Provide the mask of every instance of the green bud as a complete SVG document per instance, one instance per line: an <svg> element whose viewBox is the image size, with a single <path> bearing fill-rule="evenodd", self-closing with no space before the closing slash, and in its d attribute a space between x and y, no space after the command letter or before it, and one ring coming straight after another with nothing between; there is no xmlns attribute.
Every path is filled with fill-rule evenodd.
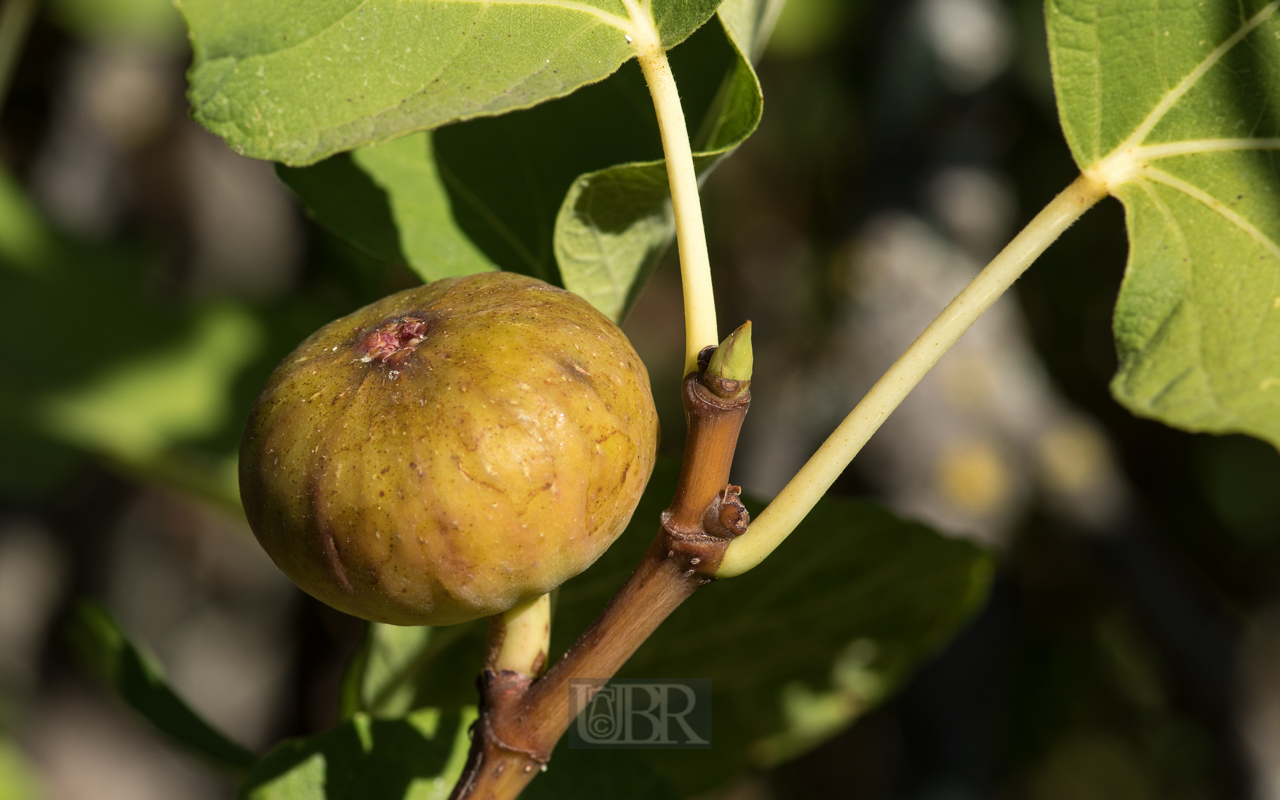
<svg viewBox="0 0 1280 800"><path fill-rule="evenodd" d="M704 383L717 394L727 399L739 396L749 388L753 367L753 353L751 339L751 322L747 321L727 337L712 354L704 375Z"/></svg>

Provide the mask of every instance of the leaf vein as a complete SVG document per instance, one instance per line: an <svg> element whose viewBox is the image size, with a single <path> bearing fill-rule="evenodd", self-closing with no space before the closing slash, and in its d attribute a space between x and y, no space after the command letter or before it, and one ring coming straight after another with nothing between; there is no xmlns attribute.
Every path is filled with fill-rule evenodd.
<svg viewBox="0 0 1280 800"><path fill-rule="evenodd" d="M1196 332L1196 348L1200 355L1200 364L1194 365L1175 377L1158 393L1152 397L1150 402L1153 407L1167 394L1173 391L1180 383L1189 378L1197 369L1203 373L1211 401L1219 413L1229 415L1233 420L1237 417L1220 399L1211 374L1202 365L1210 360L1204 350L1208 341L1200 334L1202 330L1198 305L1183 298L1175 307L1148 341L1157 339L1176 316L1179 309L1183 309L1194 320ZM1193 292L1193 281L1190 249L1177 218L1146 180L1138 179L1137 183L1148 195L1178 240L1178 245L1184 257L1184 284L1189 294Z"/></svg>
<svg viewBox="0 0 1280 800"><path fill-rule="evenodd" d="M1274 138L1240 138L1189 140L1139 147L1130 154L1134 161L1149 161L1178 156L1212 152L1219 152L1253 150L1280 150L1280 137Z"/></svg>
<svg viewBox="0 0 1280 800"><path fill-rule="evenodd" d="M1112 152L1119 153L1139 145L1172 107L1215 65L1233 48L1251 32L1273 15L1280 6L1280 0L1274 0L1256 14L1216 48L1189 73L1181 82L1165 95L1128 139Z"/></svg>
<svg viewBox="0 0 1280 800"><path fill-rule="evenodd" d="M1280 261L1280 246L1236 212L1227 207L1224 203L1198 187L1156 168L1147 166L1142 171L1144 176L1182 192L1201 203L1230 222L1255 241Z"/></svg>
<svg viewBox="0 0 1280 800"><path fill-rule="evenodd" d="M1190 260L1191 252L1181 226L1169 207L1153 188L1148 181L1140 179L1135 181L1147 195L1177 241L1177 245L1183 257L1179 263L1182 264L1183 282L1186 292L1192 291L1192 270ZM1197 327L1199 330L1199 317L1195 314Z"/></svg>

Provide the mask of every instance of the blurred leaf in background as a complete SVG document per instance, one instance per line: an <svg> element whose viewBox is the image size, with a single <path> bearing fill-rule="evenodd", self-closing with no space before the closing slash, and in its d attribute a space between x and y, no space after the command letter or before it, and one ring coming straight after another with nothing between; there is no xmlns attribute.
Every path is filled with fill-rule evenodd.
<svg viewBox="0 0 1280 800"><path fill-rule="evenodd" d="M1199 455L1196 466L1213 509L1228 529L1246 544L1256 546L1276 543L1280 537L1280 459L1268 444L1240 436L1233 436L1199 442Z"/></svg>
<svg viewBox="0 0 1280 800"><path fill-rule="evenodd" d="M786 0L767 44L767 53L771 56L790 58L811 56L833 45L843 36L847 35L848 19L858 10L855 4L840 0Z"/></svg>
<svg viewBox="0 0 1280 800"><path fill-rule="evenodd" d="M638 754L687 794L709 790L749 768L771 767L824 741L883 701L975 615L986 599L992 572L991 556L968 542L944 538L926 527L900 519L872 503L826 498L766 562L749 573L710 585L676 611L621 669L619 678L698 677L713 680L714 748L708 751L642 751ZM557 602L551 652L562 652L625 580L651 540L653 522L674 492L678 465L661 459L630 528L592 569L563 586ZM748 509L757 514L764 504L748 499Z"/></svg>
<svg viewBox="0 0 1280 800"><path fill-rule="evenodd" d="M417 677L439 655L478 626L463 624L439 628L398 626L381 623L369 623L364 642L351 661L344 676L340 715L344 720L361 711L377 717L401 717L415 707ZM469 694L458 697L458 701L469 705L474 699Z"/></svg>
<svg viewBox="0 0 1280 800"><path fill-rule="evenodd" d="M710 585L684 605L645 643L619 675L634 678L711 678L714 684L713 750L636 752L637 758L685 794L709 790L750 768L768 767L813 748L883 701L969 620L985 600L991 575L991 556L966 542L944 538L922 526L900 520L872 504L826 500L774 558L749 574ZM483 625L454 626L423 633L374 624L347 682L360 684L362 698L379 691L389 704L380 710L363 701L359 707L381 712L428 705L450 709L472 701L474 677L482 663L485 639ZM555 597L552 652L564 652L623 583L652 539L654 522L674 491L679 463L661 458L629 529L592 568L563 585ZM560 748L550 771L596 768Z"/></svg>
<svg viewBox="0 0 1280 800"><path fill-rule="evenodd" d="M59 444L95 453L134 471L182 484L195 480L194 488L236 506L238 495L227 454L210 454L204 463L189 462L182 454L182 447L212 435L229 424L239 425L232 411L232 383L260 353L265 333L256 317L231 303L168 303L146 286L156 255L144 249L127 246L89 247L60 239L47 228L11 178L0 175L0 293L5 312L0 317L0 351L7 367L0 374L0 405L7 410L0 424L4 438L22 441L36 432ZM22 463L0 465L0 474L17 476L27 486ZM6 451L5 460L26 454Z"/></svg>
<svg viewBox="0 0 1280 800"><path fill-rule="evenodd" d="M376 719L361 713L332 730L310 738L285 742L266 756L238 792L240 800L446 800L462 770L470 742L469 727L476 717L474 709L443 713L434 709L419 709L400 719Z"/></svg>
<svg viewBox="0 0 1280 800"><path fill-rule="evenodd" d="M0 800L43 800L46 795L39 787L35 771L23 753L9 741L0 737Z"/></svg>
<svg viewBox="0 0 1280 800"><path fill-rule="evenodd" d="M181 17L169 0L47 0L49 12L54 20L80 37L89 40L126 40L136 45L169 46L182 43L183 27Z"/></svg>
<svg viewBox="0 0 1280 800"><path fill-rule="evenodd" d="M535 779L521 795L522 800L593 800L598 797L613 800L676 800L683 797L666 779L632 751L622 750L575 750L569 748L563 742L554 752L551 763L546 773Z"/></svg>
<svg viewBox="0 0 1280 800"><path fill-rule="evenodd" d="M168 685L158 664L131 642L117 622L99 605L83 601L77 608L66 633L68 643L83 667L176 744L213 765L236 775L245 775L257 760L256 756L215 729L188 706Z"/></svg>

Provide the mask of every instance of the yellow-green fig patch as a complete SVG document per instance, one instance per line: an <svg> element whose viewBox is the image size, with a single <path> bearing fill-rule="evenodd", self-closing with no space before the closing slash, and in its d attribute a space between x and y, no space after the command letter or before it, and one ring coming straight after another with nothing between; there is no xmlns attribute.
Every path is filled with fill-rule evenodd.
<svg viewBox="0 0 1280 800"><path fill-rule="evenodd" d="M531 278L497 272L439 281L385 298L326 326L307 339L276 368L255 405L240 448L240 487L246 513L254 532L275 563L304 590L337 609L367 619L398 624L445 625L501 612L552 589L593 563L626 527L653 468L659 428L645 367L619 328L580 297Z"/></svg>

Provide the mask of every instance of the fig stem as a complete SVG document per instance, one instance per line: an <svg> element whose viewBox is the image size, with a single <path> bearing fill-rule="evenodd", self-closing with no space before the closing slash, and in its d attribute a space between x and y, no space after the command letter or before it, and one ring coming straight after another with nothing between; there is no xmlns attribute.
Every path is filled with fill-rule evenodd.
<svg viewBox="0 0 1280 800"><path fill-rule="evenodd" d="M546 594L517 605L505 612L490 617L489 656L486 660L486 666L496 672L513 672L532 678L540 674L547 664L550 642L551 611L550 594Z"/></svg>
<svg viewBox="0 0 1280 800"><path fill-rule="evenodd" d="M690 430L680 477L671 507L663 513L660 531L632 576L566 654L539 679L487 668L481 679L481 710L466 768L451 797L455 800L512 800L549 760L552 750L570 724L570 680L589 680L603 685L675 609L699 588L713 580L712 576L732 538L742 529L724 523L746 518L734 487L726 485L738 435L750 402L749 389L729 399L719 396L703 382L704 371L686 375L683 398ZM500 643L491 653L506 647Z"/></svg>
<svg viewBox="0 0 1280 800"><path fill-rule="evenodd" d="M635 0L623 0L632 21L631 34L640 66L653 100L667 167L681 269L686 337L685 375L697 372L697 356L704 348L718 344L715 302L696 171L684 114L675 81L658 31L650 13Z"/></svg>
<svg viewBox="0 0 1280 800"><path fill-rule="evenodd" d="M1061 192L960 292L867 393L818 450L749 527L746 533L732 542L720 565L717 577L734 577L758 565L794 530L887 417L982 314L993 304L1055 239L1109 192L1107 184L1086 172Z"/></svg>

